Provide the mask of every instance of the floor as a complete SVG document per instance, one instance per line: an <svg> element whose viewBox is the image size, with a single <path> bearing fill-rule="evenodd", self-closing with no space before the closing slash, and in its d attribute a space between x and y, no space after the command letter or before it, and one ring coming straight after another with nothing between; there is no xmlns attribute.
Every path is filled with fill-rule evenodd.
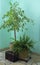
<svg viewBox="0 0 40 65"><path fill-rule="evenodd" d="M40 55L32 54L32 59L31 59L27 62L22 61L18 61L14 63L9 61L5 59L5 51L1 51L3 52L0 52L0 65L40 65Z"/></svg>

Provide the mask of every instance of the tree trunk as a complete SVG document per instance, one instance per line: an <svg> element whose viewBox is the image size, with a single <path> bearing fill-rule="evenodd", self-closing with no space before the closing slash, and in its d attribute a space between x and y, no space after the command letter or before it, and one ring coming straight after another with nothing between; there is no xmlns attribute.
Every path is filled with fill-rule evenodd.
<svg viewBox="0 0 40 65"><path fill-rule="evenodd" d="M16 30L14 30L14 38L16 42Z"/></svg>

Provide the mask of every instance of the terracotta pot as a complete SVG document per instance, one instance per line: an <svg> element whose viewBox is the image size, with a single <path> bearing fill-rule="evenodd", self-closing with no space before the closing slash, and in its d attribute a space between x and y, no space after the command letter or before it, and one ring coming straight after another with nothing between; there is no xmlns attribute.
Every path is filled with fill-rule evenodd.
<svg viewBox="0 0 40 65"><path fill-rule="evenodd" d="M28 58L28 51L26 50L23 51L19 53L19 58L22 59Z"/></svg>

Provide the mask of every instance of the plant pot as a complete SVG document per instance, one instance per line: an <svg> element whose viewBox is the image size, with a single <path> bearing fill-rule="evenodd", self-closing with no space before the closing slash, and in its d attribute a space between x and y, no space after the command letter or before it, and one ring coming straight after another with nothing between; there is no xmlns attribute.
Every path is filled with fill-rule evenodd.
<svg viewBox="0 0 40 65"><path fill-rule="evenodd" d="M26 50L25 50L19 53L19 59L22 60L27 61L32 57L29 56L29 52Z"/></svg>
<svg viewBox="0 0 40 65"><path fill-rule="evenodd" d="M14 51L6 51L5 54L5 59L9 60L10 61L14 62L18 61L19 57L18 59L18 54L13 52Z"/></svg>

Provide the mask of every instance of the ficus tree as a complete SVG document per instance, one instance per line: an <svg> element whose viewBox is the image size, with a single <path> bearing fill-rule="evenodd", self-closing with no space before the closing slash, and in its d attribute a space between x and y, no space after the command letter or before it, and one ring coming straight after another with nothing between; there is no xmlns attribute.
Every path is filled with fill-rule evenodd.
<svg viewBox="0 0 40 65"><path fill-rule="evenodd" d="M0 27L0 29L4 28L8 28L8 32L9 31L13 30L14 32L14 38L16 42L16 31L19 31L21 26L22 30L25 24L25 22L29 22L31 20L29 18L25 16L24 10L23 10L17 5L20 5L16 2L12 4L10 1L10 7L9 11L5 12L7 13L3 15L2 20L3 18L3 23Z"/></svg>

